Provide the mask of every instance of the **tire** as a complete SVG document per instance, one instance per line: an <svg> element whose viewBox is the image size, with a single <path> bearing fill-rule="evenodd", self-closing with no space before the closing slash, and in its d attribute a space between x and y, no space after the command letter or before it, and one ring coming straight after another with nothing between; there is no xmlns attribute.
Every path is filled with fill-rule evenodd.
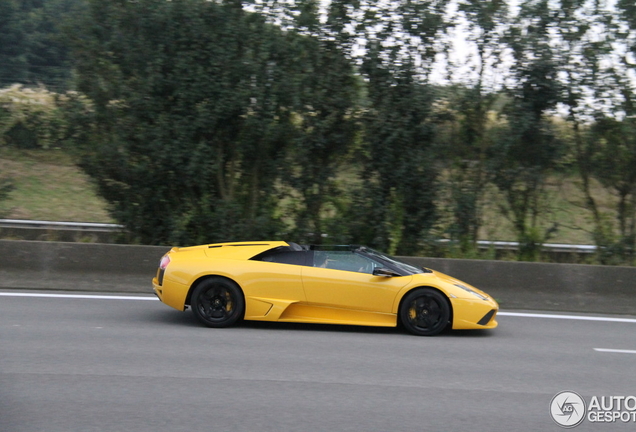
<svg viewBox="0 0 636 432"><path fill-rule="evenodd" d="M242 291L237 284L228 279L220 277L213 277L204 280L197 285L194 290L191 297L191 307L194 315L200 322L209 327L216 328L221 328L234 325L237 321L243 318L245 309L245 303Z"/></svg>
<svg viewBox="0 0 636 432"><path fill-rule="evenodd" d="M413 334L423 336L431 336L439 334L448 326L451 313L451 307L449 302L445 296L439 291L429 288L421 288L410 292L403 298L399 311L400 321L406 330Z"/></svg>

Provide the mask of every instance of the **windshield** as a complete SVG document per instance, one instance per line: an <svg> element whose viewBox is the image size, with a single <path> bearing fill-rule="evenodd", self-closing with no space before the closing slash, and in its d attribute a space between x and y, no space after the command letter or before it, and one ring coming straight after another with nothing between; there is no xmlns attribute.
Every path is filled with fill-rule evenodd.
<svg viewBox="0 0 636 432"><path fill-rule="evenodd" d="M365 254L382 262L384 262L398 268L408 274L419 274L427 272L430 272L430 270L425 270L406 263L404 262L367 247L361 247L357 250Z"/></svg>

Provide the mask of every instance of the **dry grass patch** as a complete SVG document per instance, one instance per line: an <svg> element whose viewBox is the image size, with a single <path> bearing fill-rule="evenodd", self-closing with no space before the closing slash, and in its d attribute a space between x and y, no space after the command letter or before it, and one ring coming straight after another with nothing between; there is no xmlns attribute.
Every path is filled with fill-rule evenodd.
<svg viewBox="0 0 636 432"><path fill-rule="evenodd" d="M96 194L94 186L90 183L89 179L73 162L69 155L59 150L18 151L4 147L0 152L0 173L4 176L12 178L15 188L8 200L2 203L6 218L21 219L109 223L113 222L107 211L107 203Z"/></svg>

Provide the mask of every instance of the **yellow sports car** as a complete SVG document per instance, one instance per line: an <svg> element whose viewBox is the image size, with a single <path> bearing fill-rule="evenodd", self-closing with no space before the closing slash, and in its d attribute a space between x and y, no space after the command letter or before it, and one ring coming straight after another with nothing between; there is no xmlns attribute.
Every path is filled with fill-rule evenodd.
<svg viewBox="0 0 636 432"><path fill-rule="evenodd" d="M412 334L429 336L438 334L450 325L455 329L488 329L496 327L497 302L487 294L465 283L433 270L417 268L369 248L361 246L301 246L296 243L277 241L223 243L171 249L161 260L153 284L154 292L164 304L183 311L190 305L196 318L208 327L227 327L242 319L249 320L396 327L399 323Z"/></svg>

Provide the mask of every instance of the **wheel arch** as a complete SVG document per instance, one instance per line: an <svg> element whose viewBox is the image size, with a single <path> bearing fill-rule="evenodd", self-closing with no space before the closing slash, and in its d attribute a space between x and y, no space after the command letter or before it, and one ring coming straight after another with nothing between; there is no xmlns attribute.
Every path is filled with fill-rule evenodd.
<svg viewBox="0 0 636 432"><path fill-rule="evenodd" d="M188 290L185 301L184 305L191 306L191 297L193 292L199 284L206 280L214 278L221 278L229 281L237 285L239 289L244 301L245 301L245 294L243 289L239 283L235 280L226 276L217 274L208 274L197 277L197 279L193 281Z"/></svg>
<svg viewBox="0 0 636 432"><path fill-rule="evenodd" d="M396 308L397 322L398 326L402 325L401 324L400 315L400 311L404 300L410 293L419 289L430 289L436 291L441 294L446 301L449 307L450 314L449 315L449 322L452 326L454 318L454 312L453 305L448 295L442 290L434 286L426 285L421 285L410 288L402 293Z"/></svg>

